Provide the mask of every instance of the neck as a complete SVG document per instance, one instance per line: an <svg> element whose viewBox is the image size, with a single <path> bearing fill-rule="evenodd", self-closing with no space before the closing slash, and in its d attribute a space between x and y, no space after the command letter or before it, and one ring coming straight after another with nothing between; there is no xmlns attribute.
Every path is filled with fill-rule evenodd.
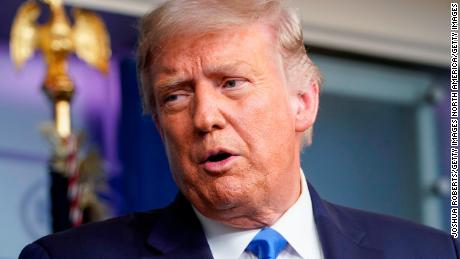
<svg viewBox="0 0 460 259"><path fill-rule="evenodd" d="M229 213L222 217L211 217L229 226L244 229L255 229L270 226L276 223L279 218L297 201L300 196L302 191L300 166L297 169L289 172L293 172L286 175L286 177L282 179L283 183L283 187L280 191L282 192L271 195L267 195L264 205L259 203L252 206L248 206L236 209L238 213Z"/></svg>

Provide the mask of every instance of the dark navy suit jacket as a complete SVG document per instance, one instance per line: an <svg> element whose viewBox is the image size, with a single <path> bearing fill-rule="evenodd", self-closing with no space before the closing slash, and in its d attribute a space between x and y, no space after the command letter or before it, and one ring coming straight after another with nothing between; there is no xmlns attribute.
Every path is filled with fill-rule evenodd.
<svg viewBox="0 0 460 259"><path fill-rule="evenodd" d="M86 224L78 228L43 237L24 248L19 257L21 259L37 258L42 259L71 259L76 258L93 259L175 258L213 258L200 223L190 205L182 195L178 195L175 201L166 208L143 213L137 213L97 223ZM440 231L395 218L361 211L332 204L321 199L310 184L309 186L310 194L312 201L314 216L325 259L384 259L448 259L459 258L460 252L460 244L445 233Z"/></svg>

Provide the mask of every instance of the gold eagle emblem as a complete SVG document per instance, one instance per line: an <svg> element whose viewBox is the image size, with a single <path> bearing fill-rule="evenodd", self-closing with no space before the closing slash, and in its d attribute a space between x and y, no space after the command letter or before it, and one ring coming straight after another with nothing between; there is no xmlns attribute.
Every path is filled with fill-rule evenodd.
<svg viewBox="0 0 460 259"><path fill-rule="evenodd" d="M45 90L48 94L56 88L61 88L60 90L73 92L73 86L67 74L67 59L70 54L75 53L78 57L99 70L104 73L108 71L109 60L111 55L110 42L106 28L102 20L95 13L81 9L74 9L73 12L74 23L72 27L66 15L62 0L40 0L49 6L51 15L49 20L45 23L41 25L36 22L40 14L40 6L37 0L29 0L20 6L14 19L11 32L10 45L10 52L12 60L18 68L22 67L27 60L38 50L42 52L48 67L44 85Z"/></svg>

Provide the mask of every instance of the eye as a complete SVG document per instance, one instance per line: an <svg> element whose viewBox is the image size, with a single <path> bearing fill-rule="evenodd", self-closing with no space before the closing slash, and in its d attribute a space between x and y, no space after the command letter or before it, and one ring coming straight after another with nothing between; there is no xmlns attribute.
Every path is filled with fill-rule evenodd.
<svg viewBox="0 0 460 259"><path fill-rule="evenodd" d="M240 87L240 86L246 82L245 80L241 79L228 79L223 82L223 88L231 89Z"/></svg>
<svg viewBox="0 0 460 259"><path fill-rule="evenodd" d="M189 94L185 91L177 91L165 95L161 100L162 100L162 105L166 108L176 109L180 108L185 105L186 105L188 98Z"/></svg>
<svg viewBox="0 0 460 259"><path fill-rule="evenodd" d="M237 86L237 81L232 79L233 80L228 80L224 82L224 87L229 88L233 88Z"/></svg>
<svg viewBox="0 0 460 259"><path fill-rule="evenodd" d="M180 96L176 94L173 94L166 96L164 100L165 103L176 101L179 97Z"/></svg>
<svg viewBox="0 0 460 259"><path fill-rule="evenodd" d="M186 96L185 94L181 93L174 93L165 96L163 101L165 104L178 102L183 101Z"/></svg>

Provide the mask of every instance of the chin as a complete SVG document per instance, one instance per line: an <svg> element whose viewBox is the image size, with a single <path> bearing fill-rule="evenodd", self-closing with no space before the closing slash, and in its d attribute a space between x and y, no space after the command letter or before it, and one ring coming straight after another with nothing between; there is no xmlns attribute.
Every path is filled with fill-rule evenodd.
<svg viewBox="0 0 460 259"><path fill-rule="evenodd" d="M217 211L221 211L238 209L241 205L245 204L245 197L247 200L247 196L244 195L243 196L241 192L234 192L224 191L226 192L222 192L211 194L211 195L208 199L210 205Z"/></svg>
<svg viewBox="0 0 460 259"><path fill-rule="evenodd" d="M189 199L194 206L204 215L210 218L217 219L228 218L240 213L244 208L243 206L249 201L243 199L248 197L246 196L242 196L241 193L236 194L236 193L227 192L223 193L221 192L219 193L208 193L206 194L202 193L199 195L192 195ZM194 199L194 197L199 197L198 199Z"/></svg>

